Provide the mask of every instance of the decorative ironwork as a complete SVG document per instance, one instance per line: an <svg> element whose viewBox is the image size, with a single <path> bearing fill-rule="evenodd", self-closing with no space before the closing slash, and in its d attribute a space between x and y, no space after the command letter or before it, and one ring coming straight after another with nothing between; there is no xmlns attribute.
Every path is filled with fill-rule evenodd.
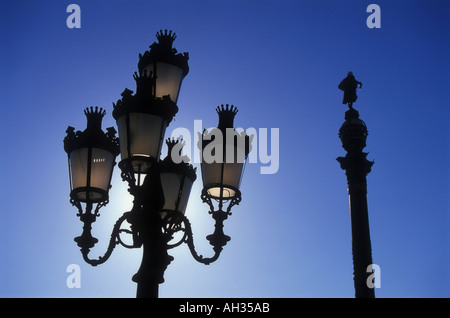
<svg viewBox="0 0 450 318"><path fill-rule="evenodd" d="M160 162L158 158L148 157L139 153L134 156L124 158L118 165L121 171L121 178L128 183L128 190L134 198L132 211L125 212L114 224L107 248L104 254L95 259L89 256L92 248L98 243L98 239L92 236L92 225L100 215L99 210L109 203L108 194L103 195L96 201L90 199L88 194L84 200L71 195L70 203L78 209L77 215L83 223L83 233L74 239L80 248L84 260L94 267L107 261L118 244L126 248L144 248L141 266L132 279L138 283L137 297L158 297L158 284L162 283L165 270L173 259L166 251L186 243L195 260L207 265L217 260L223 248L231 238L223 233L224 222L231 214L231 208L241 202L241 192L233 186L229 186L235 193L234 197L217 199L209 194L206 187L202 190L201 200L209 206L209 213L215 221L214 232L206 237L213 247L214 255L208 258L199 255L195 249L191 225L184 213L185 206L178 208L184 189L184 181L188 178L193 183L196 178L196 169L187 163L175 164L170 156ZM137 88L135 96L130 89L125 89L120 100L113 104L113 116L116 120L123 115L128 116L132 112L144 113L162 117L168 124L178 110L176 103L171 100L169 94L160 98L155 97L155 82L157 78L151 71L148 75L144 67L151 63L169 63L182 69L183 77L189 72L187 53L178 54L176 49L172 48L172 44L176 37L175 33L164 31L157 33L158 43L153 43L150 50L139 56L138 73L133 73ZM88 127L83 133L70 126L66 130L67 135L64 139L64 147L70 158L70 152L86 145L99 147L109 150L115 157L120 151L119 139L115 136L116 130L111 126L104 134L100 126L105 110L91 107L85 110L88 121ZM182 176L175 210L164 209L165 197L161 180L161 172ZM232 105L230 110L228 106L217 109L222 121L219 127L224 129L231 124L237 109ZM132 161L137 158L147 165L145 171L136 168ZM168 140L169 154L179 141L169 141ZM132 235L132 243L126 242L121 235ZM218 202L218 208L215 209L212 199ZM228 202L228 207L223 211L223 204ZM122 227L126 221L130 227ZM82 203L86 203L84 212ZM164 130L159 137L163 138ZM249 149L246 145L246 156ZM94 210L93 203L97 204ZM88 180L90 172L88 168Z"/></svg>
<svg viewBox="0 0 450 318"><path fill-rule="evenodd" d="M75 215L79 217L80 216L83 214L83 210L80 202L79 201L72 198L70 198L70 202L73 206L77 207L78 211L79 212Z"/></svg>
<svg viewBox="0 0 450 318"><path fill-rule="evenodd" d="M88 255L92 246L86 245L87 246L82 246L81 250L84 260L89 264L93 266L99 265L107 261L111 255L116 245L120 243L123 247L131 248L122 242L119 235L120 235L121 230L120 228L123 222L127 219L129 212L126 212L117 220L113 228L110 239L109 244L106 251L104 255L99 257L98 259L90 259ZM78 245L85 244L84 241L78 241Z"/></svg>
<svg viewBox="0 0 450 318"><path fill-rule="evenodd" d="M192 230L191 225L189 221L185 216L181 215L180 217L182 218L185 228L186 234L185 241L187 244L191 253L195 260L206 265L208 265L218 259L222 250L222 248L218 248L218 247L214 249L215 254L211 257L209 258L205 258L201 255L198 254L195 248L193 238Z"/></svg>
<svg viewBox="0 0 450 318"><path fill-rule="evenodd" d="M241 201L242 200L241 196L241 192L238 190L237 189L237 194L232 198L226 211L228 215L231 215L231 209L234 205L238 205Z"/></svg>
<svg viewBox="0 0 450 318"><path fill-rule="evenodd" d="M145 52L144 54L139 54L139 59L138 66L139 72L143 71L145 66L151 64L151 63L162 62L170 64L175 65L180 68L183 72L183 77L187 75L189 71L188 60L190 55L186 52L182 54L178 53L176 49L171 46L176 38L176 34L166 30L164 33L161 29L156 35L158 42L154 42L150 47L150 50Z"/></svg>
<svg viewBox="0 0 450 318"><path fill-rule="evenodd" d="M203 203L207 203L210 209L208 213L211 214L214 212L214 206L212 202L212 197L208 194L207 189L203 188L205 189L202 190L201 197Z"/></svg>

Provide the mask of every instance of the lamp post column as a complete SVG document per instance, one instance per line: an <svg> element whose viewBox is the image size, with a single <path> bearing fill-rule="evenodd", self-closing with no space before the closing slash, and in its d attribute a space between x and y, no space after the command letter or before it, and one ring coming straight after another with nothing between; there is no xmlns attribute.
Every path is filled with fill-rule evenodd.
<svg viewBox="0 0 450 318"><path fill-rule="evenodd" d="M143 234L143 253L141 265L139 270L133 277L133 281L137 282L137 298L158 298L159 292L159 284L164 283L164 273L167 267L174 258L167 253L166 243L161 232L160 222L154 222L157 220L148 220L144 217L145 222L144 223L147 227Z"/></svg>
<svg viewBox="0 0 450 318"><path fill-rule="evenodd" d="M135 195L134 207L131 215L129 219L133 232L136 246L143 245L143 253L141 265L137 273L133 276L132 280L137 283L137 298L158 298L158 285L164 282L164 273L167 267L174 258L167 253L167 242L162 232L162 221L160 213L165 203L165 198L161 182L159 163L155 160L151 160L151 167L143 182L142 186L131 191Z"/></svg>
<svg viewBox="0 0 450 318"><path fill-rule="evenodd" d="M368 280L370 273L367 272L368 268L372 263L372 255L369 226L367 198L367 186L366 177L374 163L366 159L367 153L362 151L366 144L366 140L368 132L365 123L359 118L359 114L355 109L351 108L345 114L345 121L339 131L339 136L342 142L342 146L347 152L346 156L337 158L342 169L346 172L350 205L352 237L352 247L354 271L355 298L375 298L373 284L368 284Z"/></svg>

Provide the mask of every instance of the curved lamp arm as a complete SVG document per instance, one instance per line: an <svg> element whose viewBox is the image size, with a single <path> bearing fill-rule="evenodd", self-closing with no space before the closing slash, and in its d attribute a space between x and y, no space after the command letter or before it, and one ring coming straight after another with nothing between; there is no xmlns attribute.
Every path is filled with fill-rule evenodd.
<svg viewBox="0 0 450 318"><path fill-rule="evenodd" d="M97 259L90 259L88 255L91 249L99 240L91 236L92 223L95 222L96 218L99 214L98 213L99 208L104 205L99 204L95 210L95 213L91 213L92 207L92 203L86 203L86 213L79 213L80 219L84 224L82 235L74 239L78 246L81 247L81 252L84 260L89 264L93 266L96 266L103 263L107 261L111 255L116 245L120 243L126 247L130 247L122 242L119 235L121 231L127 231L125 230L121 230L120 228L122 224L129 216L130 212L125 212L116 222L113 228L111 235L109 244L107 250L103 256L101 256ZM81 204L76 205L81 212Z"/></svg>
<svg viewBox="0 0 450 318"><path fill-rule="evenodd" d="M191 225L187 217L180 213L178 216L181 219L185 226L185 241L187 244L191 253L195 260L206 265L208 265L218 259L223 248L231 238L223 233L223 222L228 216L228 212L218 211L213 212L213 217L216 221L215 226L215 230L213 234L206 236L212 246L215 253L211 258L205 258L201 255L199 255L195 249Z"/></svg>

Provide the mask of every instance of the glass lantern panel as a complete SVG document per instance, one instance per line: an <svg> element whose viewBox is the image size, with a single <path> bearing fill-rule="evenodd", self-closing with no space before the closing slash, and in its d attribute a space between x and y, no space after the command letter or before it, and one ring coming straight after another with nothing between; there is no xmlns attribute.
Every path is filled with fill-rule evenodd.
<svg viewBox="0 0 450 318"><path fill-rule="evenodd" d="M149 76L150 72L157 75L155 87L156 89L155 96L160 98L166 95L170 95L171 100L176 103L181 85L183 77L183 70L176 66L169 64L161 62L152 63L144 68ZM155 64L156 66L156 72L155 69Z"/></svg>
<svg viewBox="0 0 450 318"><path fill-rule="evenodd" d="M119 132L120 142L121 160L135 156L152 157L158 159L160 155L162 143L164 138L165 130L167 125L162 117L150 114L142 113L129 113L129 126L127 126L127 114L120 117L117 122Z"/></svg>
<svg viewBox="0 0 450 318"><path fill-rule="evenodd" d="M224 165L223 184L226 185L239 189L240 187L241 179L243 171L244 163L225 163Z"/></svg>
<svg viewBox="0 0 450 318"><path fill-rule="evenodd" d="M69 158L69 169L70 179L71 191L77 188L86 187L87 185L88 156L88 148L86 147L84 148L80 148L75 150L70 153Z"/></svg>
<svg viewBox="0 0 450 318"><path fill-rule="evenodd" d="M178 210L182 213L184 214L186 210L190 194L193 183L194 182L190 179L186 177L184 180L183 188L182 191L182 195L180 199L180 201L178 205Z"/></svg>
<svg viewBox="0 0 450 318"><path fill-rule="evenodd" d="M171 172L162 172L161 175L161 182L163 187L165 199L164 210L178 211L184 214L186 209L189 197L193 182L189 178L185 177L182 185L183 176L179 174ZM181 191L181 196L179 199L180 189Z"/></svg>
<svg viewBox="0 0 450 318"><path fill-rule="evenodd" d="M230 198L235 197L236 193L235 189L239 189L240 185L241 179L244 163L214 163L208 164L203 162L201 165L203 184L205 187L209 187L212 185L218 185L208 189L208 193L212 196L216 198L220 198L220 194L221 190L220 184L223 184L223 189L222 198ZM222 165L223 167L223 181L221 177L222 173Z"/></svg>
<svg viewBox="0 0 450 318"><path fill-rule="evenodd" d="M91 162L90 179L88 175L89 169L89 148L85 147L71 151L69 158L69 168L71 191L71 195L82 202L90 201L99 202L106 199L109 188L114 161L114 157L113 154L106 150L97 148L92 148L91 153Z"/></svg>
<svg viewBox="0 0 450 318"><path fill-rule="evenodd" d="M225 157L224 163L214 162L210 163L202 162L201 166L203 183L204 187L208 187L208 193L215 198L221 198L221 183L223 186L222 198L231 198L235 196L236 192L235 190L240 188L240 185L246 160L244 151L245 149L238 144L234 144L227 143L224 159ZM222 176L222 168L223 170L223 179ZM210 185L218 185L212 187Z"/></svg>
<svg viewBox="0 0 450 318"><path fill-rule="evenodd" d="M245 135L239 135L236 142L234 142L234 145L227 144L228 150L226 150L225 158L224 175L224 184L232 185L234 187L238 189L240 188L243 172L247 158L245 154L245 147L246 143ZM229 154L229 150L233 150L233 154Z"/></svg>
<svg viewBox="0 0 450 318"><path fill-rule="evenodd" d="M97 148L93 148L92 151L91 172L91 176L90 183L91 187L99 188L107 192L108 192L110 184L114 162L114 157L112 153L106 150Z"/></svg>

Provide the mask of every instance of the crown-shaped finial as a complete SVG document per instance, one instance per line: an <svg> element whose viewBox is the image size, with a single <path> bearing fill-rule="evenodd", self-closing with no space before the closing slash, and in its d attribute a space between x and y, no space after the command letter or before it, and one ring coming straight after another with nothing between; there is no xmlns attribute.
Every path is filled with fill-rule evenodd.
<svg viewBox="0 0 450 318"><path fill-rule="evenodd" d="M89 107L87 107L84 111L84 112L87 117L92 116L97 116L101 118L106 114L106 110L105 110L102 108L97 106L96 105L95 110L93 106Z"/></svg>
<svg viewBox="0 0 450 318"><path fill-rule="evenodd" d="M147 69L143 69L139 74L136 71L133 76L136 82L136 95L151 95L154 89L154 88L156 81L156 76L154 76L153 72L149 70L149 74L147 74Z"/></svg>
<svg viewBox="0 0 450 318"><path fill-rule="evenodd" d="M238 111L238 109L233 105L226 104L225 107L222 103L222 105L217 107L216 110L216 111L219 115L223 112L229 112L233 113L233 117Z"/></svg>
<svg viewBox="0 0 450 318"><path fill-rule="evenodd" d="M179 153L181 156L181 151L184 145L185 145L185 141L183 139L177 138L171 137L173 138L167 138L166 140L166 144L168 147L168 154L171 155L172 151L173 148L178 144L180 144L179 149Z"/></svg>
<svg viewBox="0 0 450 318"><path fill-rule="evenodd" d="M172 137L165 140L168 147L168 153L166 157L161 161L161 172L173 172L177 174L186 175L193 183L196 179L196 169L189 162L189 158L185 155L181 155L182 149L186 142L181 138L176 138Z"/></svg>
<svg viewBox="0 0 450 318"><path fill-rule="evenodd" d="M219 116L219 123L218 128L220 129L233 128L233 126L234 118L238 111L238 109L232 105L231 106L227 104L225 106L223 105L217 107L216 110Z"/></svg>
<svg viewBox="0 0 450 318"><path fill-rule="evenodd" d="M171 48L173 43L176 38L176 34L170 30L169 29L169 33L167 29L165 29L164 34L162 30L156 33L156 37L158 40L160 45L165 46L167 46Z"/></svg>
<svg viewBox="0 0 450 318"><path fill-rule="evenodd" d="M87 118L87 129L101 129L101 125L102 119L105 116L106 112L105 110L96 106L95 108L91 106L92 107L87 107L84 111L85 114Z"/></svg>

